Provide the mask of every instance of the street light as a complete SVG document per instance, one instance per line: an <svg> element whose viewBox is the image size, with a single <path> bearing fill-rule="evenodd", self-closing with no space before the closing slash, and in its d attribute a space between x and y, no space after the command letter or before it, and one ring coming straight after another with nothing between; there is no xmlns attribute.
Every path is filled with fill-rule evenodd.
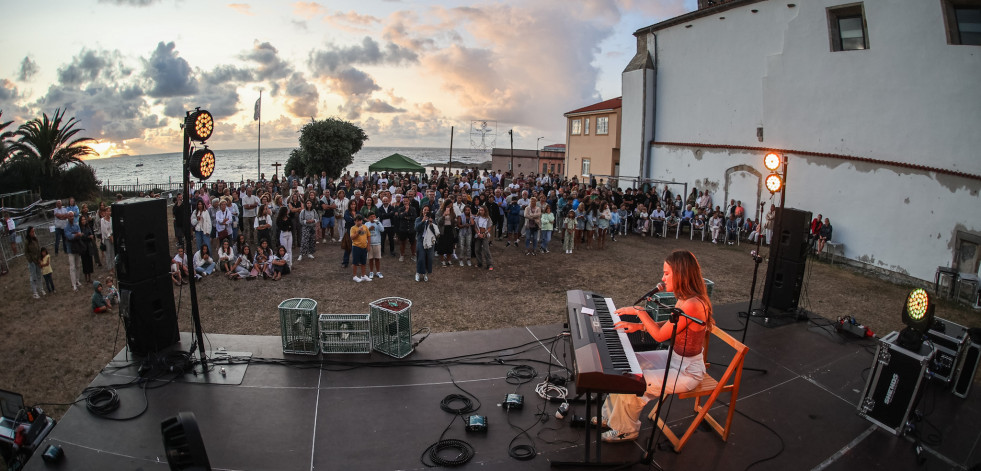
<svg viewBox="0 0 981 471"><path fill-rule="evenodd" d="M539 144L540 140L544 139L546 137L538 137L536 141L536 157L540 157L539 150Z"/></svg>

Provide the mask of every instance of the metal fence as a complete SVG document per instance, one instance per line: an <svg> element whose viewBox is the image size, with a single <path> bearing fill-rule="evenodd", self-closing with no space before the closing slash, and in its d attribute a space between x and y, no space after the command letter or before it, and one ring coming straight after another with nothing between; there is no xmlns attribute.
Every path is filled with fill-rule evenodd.
<svg viewBox="0 0 981 471"><path fill-rule="evenodd" d="M125 197L138 196L142 194L148 196L152 194L175 194L183 188L182 183L172 182L166 183L151 183L123 185L102 185L100 191L100 195L106 199L112 199L116 194L121 194Z"/></svg>

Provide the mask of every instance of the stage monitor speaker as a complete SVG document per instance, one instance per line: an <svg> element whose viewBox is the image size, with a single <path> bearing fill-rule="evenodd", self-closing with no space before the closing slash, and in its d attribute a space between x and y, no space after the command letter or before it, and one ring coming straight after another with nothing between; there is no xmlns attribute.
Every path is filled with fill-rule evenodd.
<svg viewBox="0 0 981 471"><path fill-rule="evenodd" d="M782 259L778 261L771 260L771 265L776 265L773 269L769 270L763 293L764 307L773 308L785 311L795 310L798 306L805 273L805 262L798 262Z"/></svg>
<svg viewBox="0 0 981 471"><path fill-rule="evenodd" d="M169 273L138 282L119 281L120 300L119 313L124 321L129 349L134 355L142 356L159 351L179 342L179 332L171 278Z"/></svg>
<svg viewBox="0 0 981 471"><path fill-rule="evenodd" d="M807 258L809 226L811 218L811 212L790 208L777 209L776 222L780 223L774 230L775 239L779 246L779 257L789 261L802 262ZM774 250L771 242L771 254Z"/></svg>
<svg viewBox="0 0 981 471"><path fill-rule="evenodd" d="M137 282L150 279L160 275L169 273L170 261L167 204L166 199L156 198L132 198L112 204L112 221L116 252L115 268L119 281Z"/></svg>

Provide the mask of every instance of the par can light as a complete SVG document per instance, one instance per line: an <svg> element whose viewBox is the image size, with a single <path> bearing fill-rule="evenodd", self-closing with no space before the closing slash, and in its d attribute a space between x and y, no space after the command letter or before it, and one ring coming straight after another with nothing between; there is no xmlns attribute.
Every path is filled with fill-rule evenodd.
<svg viewBox="0 0 981 471"><path fill-rule="evenodd" d="M214 130L214 120L212 114L206 110L196 110L188 115L185 121L185 130L189 138L194 141L203 142L210 138Z"/></svg>
<svg viewBox="0 0 981 471"><path fill-rule="evenodd" d="M767 169L773 171L777 170L781 163L781 158L778 154L774 153L768 153L764 158L764 164Z"/></svg>
<svg viewBox="0 0 981 471"><path fill-rule="evenodd" d="M216 161L215 154L209 149L205 147L194 152L191 156L189 164L189 168L191 175L200 180L205 180L211 177L214 172Z"/></svg>
<svg viewBox="0 0 981 471"><path fill-rule="evenodd" d="M775 194L781 190L783 186L783 181L781 177L777 174L771 174L766 177L765 182L766 187L771 194Z"/></svg>

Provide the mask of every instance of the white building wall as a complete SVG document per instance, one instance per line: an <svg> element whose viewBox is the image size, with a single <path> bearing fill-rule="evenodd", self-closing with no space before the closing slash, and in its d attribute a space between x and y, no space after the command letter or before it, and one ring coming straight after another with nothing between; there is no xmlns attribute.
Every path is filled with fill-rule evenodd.
<svg viewBox="0 0 981 471"><path fill-rule="evenodd" d="M644 75L645 71L641 69L622 73L622 107L620 155L619 175L623 177L640 177L642 161L646 152L646 144L650 126L648 123L648 133L644 130L645 122L643 118L644 113L649 111L643 102L644 98ZM647 74L652 75L653 71L648 70Z"/></svg>
<svg viewBox="0 0 981 471"><path fill-rule="evenodd" d="M947 45L940 1L864 0L869 50L831 52L826 7L850 3L842 1L810 0L789 8L785 2L757 2L656 31L657 97L653 133L646 138L661 142L790 149L804 152L836 154L947 169L981 176L981 86L981 47ZM930 281L938 265L951 265L957 229L981 236L981 206L977 200L981 181L920 170L789 153L788 206L829 216L835 229L834 240L844 242L846 257ZM726 196L743 200L748 211L757 195L745 183L758 176L742 170L728 174L732 195L727 195L727 170L744 164L765 177L761 152L679 145L653 146L650 177L691 183L714 192L715 204L724 205ZM635 128L637 112L627 113L628 97L639 94L638 82L624 73L624 157L627 153L627 130ZM757 127L764 127L764 141L757 140Z"/></svg>

